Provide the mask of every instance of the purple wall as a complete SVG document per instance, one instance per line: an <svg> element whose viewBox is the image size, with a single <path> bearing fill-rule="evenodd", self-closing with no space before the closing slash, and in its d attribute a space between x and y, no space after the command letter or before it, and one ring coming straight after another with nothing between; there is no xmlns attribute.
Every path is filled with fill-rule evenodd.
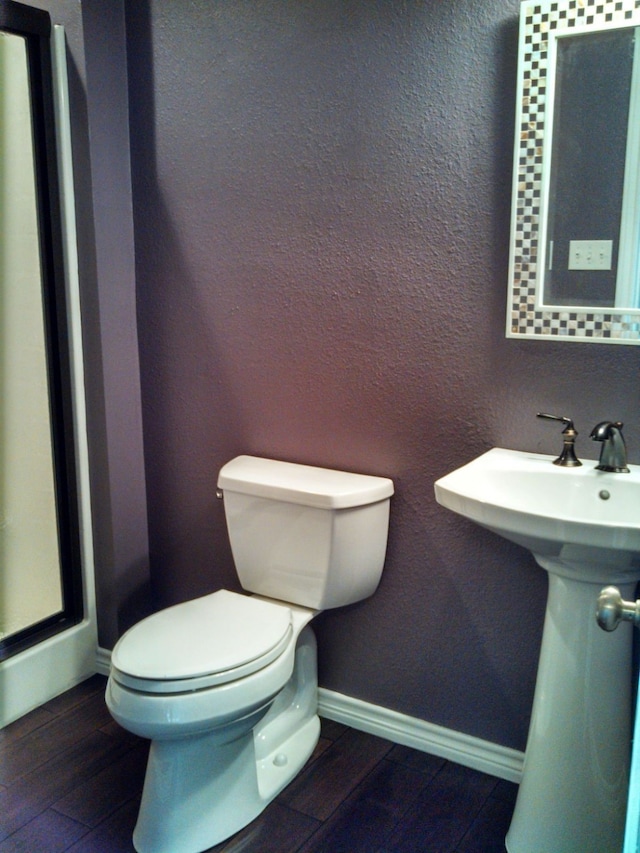
<svg viewBox="0 0 640 853"><path fill-rule="evenodd" d="M113 639L149 612L151 606L140 389L140 373L136 316L134 242L128 129L127 67L124 8L121 2L104 3L100 0L82 0L82 14L87 75L87 108L91 147L91 178L95 231L96 315L98 336L87 335L91 369L89 376L91 422L92 494L96 523L95 544L97 604L99 616L99 637L101 645L112 646Z"/></svg>
<svg viewBox="0 0 640 853"><path fill-rule="evenodd" d="M237 588L220 503L214 499L218 468L241 451L392 477L395 484L387 565L379 591L368 601L317 618L322 686L502 744L524 748L546 596L546 577L528 554L435 505L433 480L493 445L554 453L561 444L556 426L535 420L538 409L573 415L580 431L579 453L595 459L597 448L586 438L591 425L607 416L625 420L631 460L640 463L639 348L510 340L504 338L515 87L518 0L392 3L373 0L286 2L279 0L136 0L126 5L129 111L125 86L122 3L81 2L49 0L71 29L73 125L87 355L101 644L109 647L135 615L149 606L144 473L140 464L144 448L153 587L158 606L224 587ZM128 160L128 112L131 129L135 247L134 278ZM140 374L145 448L140 437Z"/></svg>
<svg viewBox="0 0 640 853"><path fill-rule="evenodd" d="M138 310L152 580L162 606L236 582L215 490L218 468L240 452L393 477L395 485L387 563L380 588L372 599L317 619L322 686L515 748L525 745L546 593L546 577L528 554L436 506L433 480L494 445L552 453L561 447L558 428L535 419L538 409L573 415L581 434L578 451L594 459L597 449L587 438L590 427L605 416L626 420L631 459L640 462L639 348L505 340L504 336L517 45L518 0L429 3L240 0L230 3L149 1L127 4Z"/></svg>

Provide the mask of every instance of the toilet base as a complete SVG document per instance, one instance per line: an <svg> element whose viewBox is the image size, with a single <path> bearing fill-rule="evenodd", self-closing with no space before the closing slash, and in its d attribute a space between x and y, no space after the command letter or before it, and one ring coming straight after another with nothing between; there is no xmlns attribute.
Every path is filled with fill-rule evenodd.
<svg viewBox="0 0 640 853"><path fill-rule="evenodd" d="M294 671L290 680L261 719L262 711L245 721L244 732L230 741L221 743L219 731L182 739L152 741L138 820L133 835L134 846L138 853L200 853L234 834L252 821L297 774L311 755L318 741L320 726L317 710L316 644L312 630L307 626L300 635L296 649Z"/></svg>

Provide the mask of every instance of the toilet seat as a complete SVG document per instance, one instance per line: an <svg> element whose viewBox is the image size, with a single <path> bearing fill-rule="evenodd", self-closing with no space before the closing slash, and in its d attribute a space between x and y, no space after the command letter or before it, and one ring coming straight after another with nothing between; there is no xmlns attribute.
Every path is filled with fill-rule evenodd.
<svg viewBox="0 0 640 853"><path fill-rule="evenodd" d="M279 604L227 591L227 589L162 610L146 618L129 629L117 643L112 654L112 674L120 684L134 690L149 693L175 693L195 691L237 680L261 670L280 656L290 643L293 632L291 609L285 604Z"/></svg>

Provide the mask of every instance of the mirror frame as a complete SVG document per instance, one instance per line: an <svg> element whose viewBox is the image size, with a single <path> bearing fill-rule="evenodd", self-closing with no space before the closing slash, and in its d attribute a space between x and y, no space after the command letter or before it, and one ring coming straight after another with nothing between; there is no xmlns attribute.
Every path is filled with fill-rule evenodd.
<svg viewBox="0 0 640 853"><path fill-rule="evenodd" d="M548 305L542 301L542 288L544 276L542 242L546 225L547 198L552 147L553 99L553 79L549 76L555 72L555 51L551 40L560 37L640 25L640 4L635 0L526 0L521 5L516 121L513 179L508 301L506 336L512 338L601 343L640 344L640 309L572 307Z"/></svg>
<svg viewBox="0 0 640 853"><path fill-rule="evenodd" d="M49 14L45 11L9 0L0 0L0 30L20 36L25 40L30 91L41 277L52 442L63 610L0 641L0 661L21 651L80 622L84 616L77 471L68 309L64 261L64 249L58 166L51 40L52 28Z"/></svg>

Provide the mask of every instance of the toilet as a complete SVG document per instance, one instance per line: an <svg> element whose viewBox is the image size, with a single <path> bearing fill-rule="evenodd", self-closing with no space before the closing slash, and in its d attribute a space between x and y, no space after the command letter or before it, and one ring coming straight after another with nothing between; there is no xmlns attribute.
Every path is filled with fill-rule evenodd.
<svg viewBox="0 0 640 853"><path fill-rule="evenodd" d="M318 740L316 641L309 623L319 611L351 604L372 595L378 586L385 558L392 480L242 455L223 465L218 479L235 566L244 594L223 590L158 611L130 628L113 648L105 701L112 716L124 728L151 741L142 799L133 841L137 853L199 853L227 838L251 822L295 776L310 757Z"/></svg>

